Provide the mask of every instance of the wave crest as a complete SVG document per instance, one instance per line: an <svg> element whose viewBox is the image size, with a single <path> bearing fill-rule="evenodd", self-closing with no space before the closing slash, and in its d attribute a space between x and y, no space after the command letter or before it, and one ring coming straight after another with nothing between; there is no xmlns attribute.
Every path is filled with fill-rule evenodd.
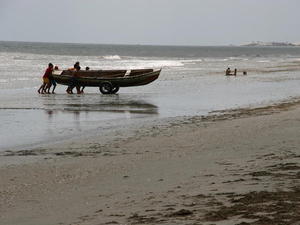
<svg viewBox="0 0 300 225"><path fill-rule="evenodd" d="M106 55L108 56L103 56L104 59L111 60L119 60L122 58L118 55Z"/></svg>

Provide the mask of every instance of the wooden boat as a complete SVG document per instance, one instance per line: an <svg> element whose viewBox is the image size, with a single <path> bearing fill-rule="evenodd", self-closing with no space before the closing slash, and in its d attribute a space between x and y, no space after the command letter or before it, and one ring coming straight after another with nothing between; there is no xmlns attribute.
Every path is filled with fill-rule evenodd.
<svg viewBox="0 0 300 225"><path fill-rule="evenodd" d="M159 77L161 70L145 69L141 69L137 70L129 70L131 71L123 70L89 70L87 71L83 70L81 71L63 70L64 71L56 70L53 73L53 77L56 82L63 85L75 85L89 87L99 87L100 92L103 94L114 94L118 92L120 87L128 87L145 85L150 83L154 81Z"/></svg>

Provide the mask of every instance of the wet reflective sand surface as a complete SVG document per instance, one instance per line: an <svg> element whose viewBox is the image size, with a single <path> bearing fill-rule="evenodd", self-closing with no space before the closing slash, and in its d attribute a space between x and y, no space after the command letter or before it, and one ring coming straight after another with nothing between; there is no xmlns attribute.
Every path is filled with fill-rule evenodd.
<svg viewBox="0 0 300 225"><path fill-rule="evenodd" d="M30 95L23 97L23 101L18 104L10 102L7 106L2 105L0 112L1 121L0 132L0 149L8 149L18 147L22 147L35 144L42 144L46 142L57 141L83 134L86 132L90 132L108 129L114 126L123 125L130 120L149 117L155 117L159 115L159 110L157 106L146 101L146 100L127 97L122 97L118 95L108 96L102 96L98 94L73 95L71 96L64 94L33 96ZM32 98L36 101L31 102Z"/></svg>

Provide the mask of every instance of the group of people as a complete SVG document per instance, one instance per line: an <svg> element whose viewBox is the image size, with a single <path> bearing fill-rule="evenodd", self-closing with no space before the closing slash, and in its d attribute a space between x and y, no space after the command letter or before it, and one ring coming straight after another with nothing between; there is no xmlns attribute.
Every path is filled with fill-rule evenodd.
<svg viewBox="0 0 300 225"><path fill-rule="evenodd" d="M230 68L228 67L225 73L225 76L236 76L237 74L237 69L235 68L233 72L233 74ZM247 72L245 71L243 71L243 75L247 75Z"/></svg>
<svg viewBox="0 0 300 225"><path fill-rule="evenodd" d="M55 92L54 93L57 84L56 83L52 75L52 74L54 70L58 70L58 67L56 66L54 67L52 63L49 63L47 68L43 76L43 82L39 89L38 88L38 93L43 94L50 94L50 93L54 94ZM68 87L65 91L69 94L73 94L73 89L76 88L77 94L82 94L85 87L84 86L80 86L77 81L77 72L81 70L80 63L81 62L76 62L73 67L74 68L70 68L69 71L74 71L72 78ZM84 69L86 70L90 70L89 66ZM51 93L50 90L53 85L53 88Z"/></svg>
<svg viewBox="0 0 300 225"><path fill-rule="evenodd" d="M52 75L53 70L58 70L58 67L56 66L54 67L52 63L49 63L47 68L43 76L43 82L39 89L38 88L38 93L43 94L48 94L53 93L54 95L55 91L54 93L57 84L56 83ZM52 92L50 92L50 89L52 85L53 87Z"/></svg>
<svg viewBox="0 0 300 225"><path fill-rule="evenodd" d="M237 75L237 69L235 68L233 72L233 74L230 68L227 68L225 75L228 76L232 75L235 76Z"/></svg>

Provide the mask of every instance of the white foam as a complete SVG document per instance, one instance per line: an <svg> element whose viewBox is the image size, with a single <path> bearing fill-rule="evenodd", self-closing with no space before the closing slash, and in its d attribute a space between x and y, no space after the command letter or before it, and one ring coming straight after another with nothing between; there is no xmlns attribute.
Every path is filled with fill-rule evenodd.
<svg viewBox="0 0 300 225"><path fill-rule="evenodd" d="M272 61L269 60L261 60L256 62L263 63L268 63Z"/></svg>
<svg viewBox="0 0 300 225"><path fill-rule="evenodd" d="M181 61L185 64L195 64L203 62L203 59L191 59L189 60L185 59Z"/></svg>
<svg viewBox="0 0 300 225"><path fill-rule="evenodd" d="M207 62L225 62L230 60L227 58L207 58L202 61Z"/></svg>
<svg viewBox="0 0 300 225"><path fill-rule="evenodd" d="M118 55L106 55L108 56L103 56L104 59L111 60L119 60L122 58Z"/></svg>
<svg viewBox="0 0 300 225"><path fill-rule="evenodd" d="M31 78L21 77L17 78L12 78L11 81L24 81L31 80Z"/></svg>

